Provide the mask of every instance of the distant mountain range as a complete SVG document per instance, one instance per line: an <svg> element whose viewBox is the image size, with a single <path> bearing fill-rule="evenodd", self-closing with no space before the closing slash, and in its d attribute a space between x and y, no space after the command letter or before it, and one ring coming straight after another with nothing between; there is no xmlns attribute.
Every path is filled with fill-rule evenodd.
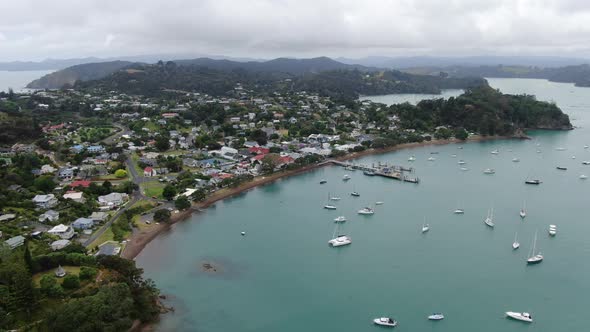
<svg viewBox="0 0 590 332"><path fill-rule="evenodd" d="M367 57L354 59L346 58L336 58L336 60L343 63L385 68L404 69L418 67L438 67L461 66L471 67L472 66L494 66L498 65L513 66L555 67L560 67L590 63L590 59L580 58L549 56L478 56L456 57L415 56L405 57L395 57L371 56Z"/></svg>
<svg viewBox="0 0 590 332"><path fill-rule="evenodd" d="M305 73L314 73L342 69L357 69L363 71L374 71L378 69L355 65L344 64L326 57L319 57L308 59L297 59L279 58L272 60L261 62L252 61L244 62L233 61L224 59L201 58L186 60L177 60L173 62L179 66L193 66L206 68L220 71L243 70L251 72L268 73L282 73L292 75L301 75ZM131 68L134 65L145 65L145 63L121 61L105 62L76 65L51 73L28 84L26 88L41 89L55 89L60 88L66 85L72 85L77 81L86 81L100 79L127 67Z"/></svg>

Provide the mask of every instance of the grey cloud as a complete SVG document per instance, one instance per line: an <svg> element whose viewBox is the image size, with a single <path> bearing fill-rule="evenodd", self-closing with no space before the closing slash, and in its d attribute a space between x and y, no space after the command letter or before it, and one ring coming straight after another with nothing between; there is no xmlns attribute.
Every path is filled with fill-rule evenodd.
<svg viewBox="0 0 590 332"><path fill-rule="evenodd" d="M140 1L78 0L22 0L0 3L0 60L37 59L48 57L109 56L155 53L205 53L255 57L332 55L339 56L439 54L462 55L487 53L494 54L540 54L589 56L590 33L590 2L583 0L500 0L495 1L475 0L324 0L199 0L195 1L169 0L165 1L145 0Z"/></svg>

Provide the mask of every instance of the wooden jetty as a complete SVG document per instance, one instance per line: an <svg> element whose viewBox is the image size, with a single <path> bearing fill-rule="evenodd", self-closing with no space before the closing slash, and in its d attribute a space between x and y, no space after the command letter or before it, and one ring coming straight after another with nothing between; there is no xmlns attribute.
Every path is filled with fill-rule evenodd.
<svg viewBox="0 0 590 332"><path fill-rule="evenodd" d="M405 175L405 173L413 173L414 169L410 167L406 167L402 166L392 165L385 163L372 164L371 166L359 164L356 164L334 160L328 160L324 163L330 163L350 169L357 170L361 170L367 174L375 175L393 179L405 182L416 183L420 182L419 178Z"/></svg>

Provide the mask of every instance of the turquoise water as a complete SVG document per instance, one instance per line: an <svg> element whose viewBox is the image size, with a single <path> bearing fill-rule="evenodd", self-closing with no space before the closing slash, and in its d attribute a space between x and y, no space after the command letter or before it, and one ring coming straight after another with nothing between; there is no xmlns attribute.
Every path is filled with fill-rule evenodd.
<svg viewBox="0 0 590 332"><path fill-rule="evenodd" d="M346 183L341 180L345 172L342 168L328 167L276 182L219 203L151 242L136 260L169 298L176 311L163 317L159 331L369 331L380 330L370 322L374 317L391 316L399 321L398 331L588 331L585 314L590 304L590 248L587 206L590 181L577 178L583 173L590 176L590 167L581 164L590 154L583 146L590 143L590 90L541 80L489 79L491 85L505 92L536 94L539 99L554 101L575 119L573 123L581 128L567 132L536 132L530 141L506 140L419 148L363 158L360 162L367 164L380 161L408 165L408 156L417 156L413 166L422 182L417 185L349 172L352 179ZM349 218L340 231L352 237L353 243L348 247L330 248L327 243L334 231L333 218L339 215ZM538 246L546 259L537 266L526 266L526 260L536 230ZM530 325L505 319L504 311L530 311L536 321ZM329 194L343 196L335 212L322 209ZM201 272L200 266L205 260L220 265L221 272L213 275ZM382 200L373 216L357 216L356 210ZM482 223L491 205L494 209L496 227L492 231ZM439 310L447 316L443 322L429 322L425 316ZM540 186L525 185L524 180L529 174L544 180ZM549 239L547 232L548 224L558 225L558 236ZM515 252L510 248L516 231L522 247ZM528 215L523 222L518 213L525 199ZM425 217L431 228L427 235L419 232ZM452 215L459 201L465 209L465 215ZM470 171L460 171L457 159L464 159ZM484 168L495 168L496 175L483 175ZM362 196L355 199L347 194L354 189ZM556 165L569 167L567 171L556 171ZM326 185L318 185L322 178L329 180ZM489 153L494 149L500 149L498 156ZM522 162L512 163L514 157Z"/></svg>

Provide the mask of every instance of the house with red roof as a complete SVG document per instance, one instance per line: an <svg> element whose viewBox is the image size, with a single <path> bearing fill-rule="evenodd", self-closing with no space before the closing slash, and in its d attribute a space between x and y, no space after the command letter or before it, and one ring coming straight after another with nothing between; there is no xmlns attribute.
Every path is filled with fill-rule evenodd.
<svg viewBox="0 0 590 332"><path fill-rule="evenodd" d="M144 170L144 176L148 177L152 177L157 175L157 174L156 170L152 167L146 167Z"/></svg>
<svg viewBox="0 0 590 332"><path fill-rule="evenodd" d="M259 147L255 146L257 147L250 147L248 150L250 153L258 155L262 154L266 154L270 152L270 149L268 148Z"/></svg>
<svg viewBox="0 0 590 332"><path fill-rule="evenodd" d="M76 180L71 183L70 186L72 188L80 187L87 188L90 186L91 182L92 181L82 180Z"/></svg>

